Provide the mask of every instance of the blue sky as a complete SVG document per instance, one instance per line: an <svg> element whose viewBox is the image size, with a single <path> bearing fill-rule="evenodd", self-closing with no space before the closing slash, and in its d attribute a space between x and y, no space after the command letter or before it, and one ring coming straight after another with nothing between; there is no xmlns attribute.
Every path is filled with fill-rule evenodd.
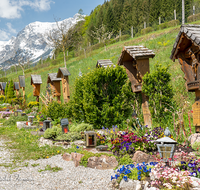
<svg viewBox="0 0 200 190"><path fill-rule="evenodd" d="M27 25L32 22L38 21L45 22L54 22L54 18L63 20L67 18L72 17L82 8L84 14L89 15L90 13L96 6L104 3L104 0L0 0L0 41L8 41L12 36L16 36L18 32L24 28Z"/></svg>

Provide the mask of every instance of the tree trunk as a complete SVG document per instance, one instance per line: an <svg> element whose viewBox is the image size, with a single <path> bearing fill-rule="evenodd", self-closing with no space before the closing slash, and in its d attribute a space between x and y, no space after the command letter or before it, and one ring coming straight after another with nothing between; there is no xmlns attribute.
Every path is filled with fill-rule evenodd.
<svg viewBox="0 0 200 190"><path fill-rule="evenodd" d="M66 69L66 62L65 51L63 51L64 57L64 63Z"/></svg>

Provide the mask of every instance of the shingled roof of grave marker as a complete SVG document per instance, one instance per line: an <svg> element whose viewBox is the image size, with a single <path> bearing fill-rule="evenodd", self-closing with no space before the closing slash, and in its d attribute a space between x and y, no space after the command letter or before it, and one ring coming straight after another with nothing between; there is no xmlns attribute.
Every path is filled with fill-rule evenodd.
<svg viewBox="0 0 200 190"><path fill-rule="evenodd" d="M19 86L19 82L14 82L14 90L19 90L20 89Z"/></svg>
<svg viewBox="0 0 200 190"><path fill-rule="evenodd" d="M153 58L155 55L155 53L151 50L143 46L124 46L121 54L118 60L118 65L123 65L123 62L126 61L130 61L131 59L133 60L142 59Z"/></svg>
<svg viewBox="0 0 200 190"><path fill-rule="evenodd" d="M47 83L50 83L54 81L61 81L61 78L57 78L57 73L49 73L48 76Z"/></svg>
<svg viewBox="0 0 200 190"><path fill-rule="evenodd" d="M19 75L19 86L20 88L25 87L25 76L23 75Z"/></svg>
<svg viewBox="0 0 200 190"><path fill-rule="evenodd" d="M31 85L34 84L42 84L42 82L41 75L31 75Z"/></svg>
<svg viewBox="0 0 200 190"><path fill-rule="evenodd" d="M178 34L175 42L172 49L170 59L172 59L174 62L176 58L177 60L176 54L177 56L178 51L185 50L186 47L190 46L190 44L194 43L195 45L200 46L200 25L195 25L189 24L187 25L182 25ZM180 43L182 42L184 37L186 37L187 40L186 43Z"/></svg>
<svg viewBox="0 0 200 190"><path fill-rule="evenodd" d="M64 77L67 76L71 75L67 68L59 68L57 75L57 78L60 78L62 74Z"/></svg>
<svg viewBox="0 0 200 190"><path fill-rule="evenodd" d="M114 69L116 67L112 62L110 59L105 59L107 60L98 60L96 66L96 68L100 67L104 67L105 68L113 66Z"/></svg>

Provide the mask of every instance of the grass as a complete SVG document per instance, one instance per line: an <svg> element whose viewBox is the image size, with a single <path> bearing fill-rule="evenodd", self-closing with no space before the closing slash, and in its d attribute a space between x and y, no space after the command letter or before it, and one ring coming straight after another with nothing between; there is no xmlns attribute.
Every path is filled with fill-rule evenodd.
<svg viewBox="0 0 200 190"><path fill-rule="evenodd" d="M169 58L171 53L172 48L179 30L180 26L169 28L162 30L158 30L142 36L131 38L125 41L120 41L114 44L106 46L107 52L104 47L93 51L86 52L87 57L81 56L73 58L67 61L67 67L71 74L69 78L70 90L70 94L72 98L73 96L75 79L78 78L79 68L84 75L97 67L96 66L97 60L102 59L109 59L115 64L117 64L118 59L121 53L123 46L132 45L143 45L150 49L154 51L156 55L153 59L150 59L150 71L153 71L155 63L160 63L165 66L169 66L170 73L172 74L172 84L175 90L175 98L176 102L182 105L184 101L190 101L190 109L193 101L194 103L194 93L187 93L184 84L183 73L180 68L178 61L174 62ZM34 68L31 68L31 72L28 72L25 74L26 78L26 94L28 101L26 102L35 101L36 99L33 95L33 88L30 84L31 78L31 74L36 74L41 75L43 83L41 86L41 93L45 94L46 87L47 75L49 73L57 72L59 67L64 67L63 60L62 62L63 56L61 52L56 60L58 64L53 66L51 62L55 62L55 60L48 61L48 64L44 62L44 65L50 65L47 67L38 66ZM14 81L18 81L18 75L22 75L21 71L16 74L15 72L7 75L10 81L11 77ZM61 97L62 102L63 98ZM196 22L197 24L200 22Z"/></svg>
<svg viewBox="0 0 200 190"><path fill-rule="evenodd" d="M15 126L11 126L9 127L1 127L0 130L0 137L3 138L8 139L12 142L6 143L7 148L11 149L13 153L12 159L14 159L13 163L15 166L15 162L23 162L23 161L32 159L35 160L43 158L48 158L55 155L64 153L65 149L61 147L53 146L51 147L47 145L39 148L38 141L40 137L38 136L31 135L31 130L20 129L20 130ZM29 163L24 163L23 167L27 167Z"/></svg>
<svg viewBox="0 0 200 190"><path fill-rule="evenodd" d="M49 166L51 165L46 165L45 169L39 169L38 172L47 171L57 172L63 169L57 166L53 167Z"/></svg>

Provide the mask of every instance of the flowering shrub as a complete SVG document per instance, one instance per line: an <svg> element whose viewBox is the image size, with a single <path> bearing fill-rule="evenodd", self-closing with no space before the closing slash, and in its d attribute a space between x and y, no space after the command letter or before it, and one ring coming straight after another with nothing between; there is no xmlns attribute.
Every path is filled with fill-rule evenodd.
<svg viewBox="0 0 200 190"><path fill-rule="evenodd" d="M145 133L140 133L140 135L134 131L134 132L126 130L127 131L119 131L115 136L117 137L111 139L111 150L120 154L133 153L133 152L138 150L145 151L150 150L148 151L155 150L157 149L156 144L154 141L159 138L164 137L164 129L160 127L157 127L152 130L146 129L148 131Z"/></svg>
<svg viewBox="0 0 200 190"><path fill-rule="evenodd" d="M128 181L128 178L134 180L145 180L146 177L148 177L151 171L152 166L154 166L158 163L156 162L151 162L150 165L143 162L142 164L138 164L136 165L132 164L124 166L124 165L119 169L115 170L115 176L111 176L111 180L116 179L118 182L119 184L122 179L126 181Z"/></svg>
<svg viewBox="0 0 200 190"><path fill-rule="evenodd" d="M192 158L189 162L189 163L184 162L186 161L181 161L181 165L180 168L181 170L185 170L189 171L189 175L192 176L200 178L200 167L199 162L200 164L200 158L199 160L193 159Z"/></svg>
<svg viewBox="0 0 200 190"><path fill-rule="evenodd" d="M36 117L38 121L42 121L46 120L47 116L46 118L46 115L45 115L40 112L39 112L37 116Z"/></svg>
<svg viewBox="0 0 200 190"><path fill-rule="evenodd" d="M170 168L165 166L165 163L161 162L160 162L153 168L152 169L150 175L151 176L151 180L154 180L151 182L151 186L156 187L160 189L175 189L179 190L179 189L183 190L190 189L191 185L192 186L191 182L190 177L189 178L190 172L188 171L181 171L177 168L173 167Z"/></svg>
<svg viewBox="0 0 200 190"><path fill-rule="evenodd" d="M115 152L119 152L121 154L129 153L133 153L136 150L141 149L139 150L144 150L145 147L144 146L145 143L149 143L148 142L146 138L147 137L139 137L132 132L119 132L118 135L119 136L115 139L111 139L111 143L113 146L111 148L112 151Z"/></svg>

